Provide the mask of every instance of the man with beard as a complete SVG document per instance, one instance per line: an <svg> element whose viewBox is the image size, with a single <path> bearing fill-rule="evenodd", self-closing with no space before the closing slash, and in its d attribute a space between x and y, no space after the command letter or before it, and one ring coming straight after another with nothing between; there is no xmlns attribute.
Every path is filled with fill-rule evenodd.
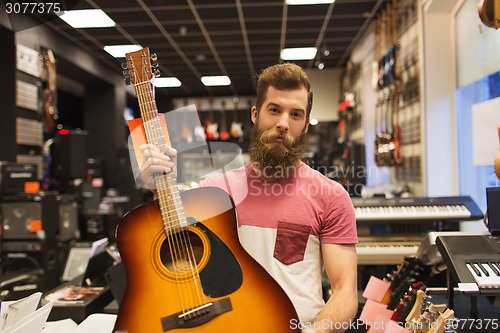
<svg viewBox="0 0 500 333"><path fill-rule="evenodd" d="M296 309L301 323L290 323L302 328L304 332L345 332L355 316L358 304L357 291L357 257L355 247L357 236L354 210L349 196L342 186L309 167L300 158L307 144L306 134L308 129L312 104L312 93L309 81L304 71L296 64L286 63L272 66L264 70L258 77L256 105L251 108L251 117L253 124L249 153L251 162L241 168L212 176L202 182L201 186L216 186L226 190L236 203L239 239L246 251L269 272L287 293ZM146 183L151 182L152 174L160 172L168 173L175 169L176 151L170 147L163 153L152 145L142 145L144 163L140 178ZM330 280L332 295L325 304L322 293L322 272L323 266Z"/></svg>

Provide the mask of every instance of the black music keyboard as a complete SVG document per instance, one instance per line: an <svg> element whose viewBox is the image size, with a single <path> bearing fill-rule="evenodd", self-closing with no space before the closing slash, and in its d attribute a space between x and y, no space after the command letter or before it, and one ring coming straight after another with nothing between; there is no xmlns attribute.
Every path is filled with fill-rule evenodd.
<svg viewBox="0 0 500 333"><path fill-rule="evenodd" d="M476 203L468 196L456 196L454 197L421 197L388 199L384 198L351 198L355 209L356 217L357 221L396 221L419 220L431 220L438 221L451 220L455 221L478 220L484 217L483 213Z"/></svg>
<svg viewBox="0 0 500 333"><path fill-rule="evenodd" d="M500 289L500 255L496 249L491 245L487 235L475 235L473 236L438 236L436 240L436 244L450 273L457 283L476 283L480 290Z"/></svg>

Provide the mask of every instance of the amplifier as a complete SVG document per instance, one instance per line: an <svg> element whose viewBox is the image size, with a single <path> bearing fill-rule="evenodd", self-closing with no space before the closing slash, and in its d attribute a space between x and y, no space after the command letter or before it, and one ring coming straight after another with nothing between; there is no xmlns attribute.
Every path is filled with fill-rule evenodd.
<svg viewBox="0 0 500 333"><path fill-rule="evenodd" d="M0 194L5 195L19 193L24 193L25 189L25 182L38 182L38 168L36 164L23 163L5 162L0 162Z"/></svg>
<svg viewBox="0 0 500 333"><path fill-rule="evenodd" d="M85 178L87 171L87 151L88 131L68 131L60 130L54 139L54 142L52 147L53 157L53 176L58 179Z"/></svg>
<svg viewBox="0 0 500 333"><path fill-rule="evenodd" d="M74 195L68 194L61 194L58 196L59 212L59 222L57 235L57 239L62 242L80 238L79 224L78 219L78 204L76 200Z"/></svg>
<svg viewBox="0 0 500 333"><path fill-rule="evenodd" d="M57 196L56 192L39 192L31 194L21 194L13 196L4 197L0 205L0 213L3 231L3 240L14 239L42 239L55 238L59 225L59 214Z"/></svg>
<svg viewBox="0 0 500 333"><path fill-rule="evenodd" d="M26 272L43 270L41 285L41 289L49 289L58 285L60 280L60 275L59 251L58 244L54 240L44 241L15 241L7 240L2 242L2 253L4 264L3 264L5 273Z"/></svg>

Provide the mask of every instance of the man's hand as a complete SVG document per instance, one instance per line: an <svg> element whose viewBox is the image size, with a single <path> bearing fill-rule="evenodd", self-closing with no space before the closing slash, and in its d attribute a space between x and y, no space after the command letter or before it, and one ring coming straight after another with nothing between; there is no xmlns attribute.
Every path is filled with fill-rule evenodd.
<svg viewBox="0 0 500 333"><path fill-rule="evenodd" d="M140 176L141 180L148 189L155 189L154 175L160 173L166 174L172 172L176 175L176 171L177 151L171 147L166 146L163 152L153 144L144 144L139 147L142 153L143 159L142 167L140 171Z"/></svg>

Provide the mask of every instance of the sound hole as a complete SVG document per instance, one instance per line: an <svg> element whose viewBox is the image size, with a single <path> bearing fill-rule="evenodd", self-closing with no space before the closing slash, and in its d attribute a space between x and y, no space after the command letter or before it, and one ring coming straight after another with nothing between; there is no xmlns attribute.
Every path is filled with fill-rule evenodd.
<svg viewBox="0 0 500 333"><path fill-rule="evenodd" d="M165 239L162 244L160 250L161 261L166 268L173 273L180 274L196 270L196 266L199 264L202 258L204 250L202 240L197 234L190 231L184 231L170 236Z"/></svg>

